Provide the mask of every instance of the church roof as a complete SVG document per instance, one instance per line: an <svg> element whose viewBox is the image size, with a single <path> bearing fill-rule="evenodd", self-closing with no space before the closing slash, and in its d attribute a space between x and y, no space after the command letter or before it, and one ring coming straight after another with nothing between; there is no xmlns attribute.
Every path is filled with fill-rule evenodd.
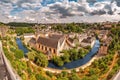
<svg viewBox="0 0 120 80"><path fill-rule="evenodd" d="M57 48L59 40L64 37L61 35L52 35L48 37L39 37L37 41L37 43L39 43L45 46L53 48Z"/></svg>
<svg viewBox="0 0 120 80"><path fill-rule="evenodd" d="M29 42L35 44L36 44L36 39L35 38L31 38Z"/></svg>

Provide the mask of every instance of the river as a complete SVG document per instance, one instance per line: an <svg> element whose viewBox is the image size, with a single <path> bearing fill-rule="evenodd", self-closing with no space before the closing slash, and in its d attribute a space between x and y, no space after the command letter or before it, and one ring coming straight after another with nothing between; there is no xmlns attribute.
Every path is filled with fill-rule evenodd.
<svg viewBox="0 0 120 80"><path fill-rule="evenodd" d="M28 49L24 46L20 38L17 38L16 41L17 44L19 49L23 51L24 53L25 56L28 52Z"/></svg>
<svg viewBox="0 0 120 80"><path fill-rule="evenodd" d="M50 62L49 61L48 67L50 68L61 69L66 68L67 69L71 69L79 67L85 64L91 60L92 58L97 52L99 50L100 44L99 40L96 40L96 41L93 47L89 53L82 59L81 59L67 63L60 67L55 65L54 63ZM23 46L22 41L18 38L17 37L16 41L18 45L19 49L23 50L25 54L28 52L27 48Z"/></svg>

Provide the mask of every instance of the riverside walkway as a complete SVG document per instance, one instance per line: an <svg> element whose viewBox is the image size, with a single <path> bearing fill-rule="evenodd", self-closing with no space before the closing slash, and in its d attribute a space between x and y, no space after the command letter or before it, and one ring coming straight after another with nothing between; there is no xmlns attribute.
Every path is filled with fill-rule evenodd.
<svg viewBox="0 0 120 80"><path fill-rule="evenodd" d="M78 72L79 72L80 69L83 69L91 65L93 63L91 62L95 62L93 61L99 59L99 57L98 56L94 56L89 62L79 67L71 69L67 69L63 70L51 68L47 67L48 68L43 68L43 70L48 71L54 73L61 73L63 71L67 71L65 72L71 73L71 70L75 69L77 73Z"/></svg>
<svg viewBox="0 0 120 80"><path fill-rule="evenodd" d="M120 71L119 71L116 76L115 76L113 80L120 80Z"/></svg>

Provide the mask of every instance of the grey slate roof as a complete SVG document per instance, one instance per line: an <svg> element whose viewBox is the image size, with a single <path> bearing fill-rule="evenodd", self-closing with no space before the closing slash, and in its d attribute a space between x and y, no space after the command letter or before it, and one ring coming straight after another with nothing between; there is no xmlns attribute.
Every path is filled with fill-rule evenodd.
<svg viewBox="0 0 120 80"><path fill-rule="evenodd" d="M36 44L36 39L34 38L32 38L28 41L31 43Z"/></svg>
<svg viewBox="0 0 120 80"><path fill-rule="evenodd" d="M37 43L39 43L45 46L53 48L57 48L58 42L58 40L49 38L43 37L39 37L37 41Z"/></svg>

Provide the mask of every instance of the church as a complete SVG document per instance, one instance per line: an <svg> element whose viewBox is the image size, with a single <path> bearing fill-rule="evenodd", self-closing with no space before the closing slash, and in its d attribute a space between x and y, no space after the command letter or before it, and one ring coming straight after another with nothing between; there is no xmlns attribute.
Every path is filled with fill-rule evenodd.
<svg viewBox="0 0 120 80"><path fill-rule="evenodd" d="M53 34L48 34L46 35L45 33L44 37L42 34L42 36L38 36L35 38L31 38L31 40L29 42L30 47L32 47L39 51L40 51L46 54L47 56L48 54L48 58L50 58L54 55L57 55L57 57L64 48L66 40L66 36L65 35Z"/></svg>

